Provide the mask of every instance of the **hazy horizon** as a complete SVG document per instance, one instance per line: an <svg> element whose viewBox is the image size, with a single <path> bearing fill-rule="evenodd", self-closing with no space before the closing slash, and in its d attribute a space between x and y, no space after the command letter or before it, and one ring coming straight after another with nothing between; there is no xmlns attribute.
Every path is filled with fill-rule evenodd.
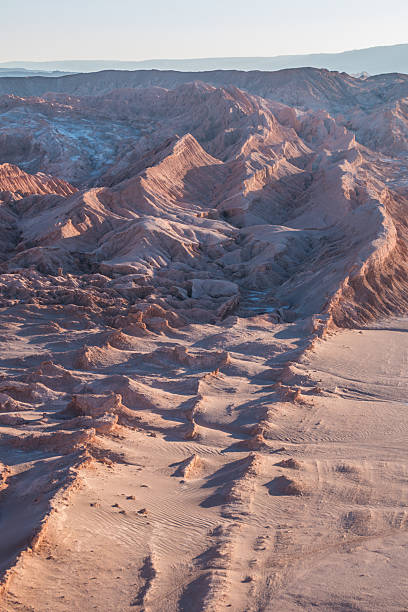
<svg viewBox="0 0 408 612"><path fill-rule="evenodd" d="M357 75L364 73L371 75L386 73L408 73L408 43L398 45L371 47L365 49L345 51L341 53L293 55L262 57L242 57L171 59L156 59L136 61L104 60L93 60L29 61L15 61L0 63L0 77L11 76L56 76L74 73L88 73L106 70L169 70L193 73L201 73L215 70L268 71L305 67L325 69Z"/></svg>
<svg viewBox="0 0 408 612"><path fill-rule="evenodd" d="M212 55L204 56L174 57L151 57L140 59L124 59L108 57L89 58L89 57L56 59L51 58L39 60L33 60L28 58L16 60L14 59L4 60L0 60L0 66L14 66L18 67L29 64L34 64L38 65L45 64L62 64L80 62L101 62L130 63L161 62L207 60L238 59L256 59L285 58L304 56L307 57L311 56L330 55L334 56L375 49L395 47L402 47L408 45L408 41L392 44L376 45L368 47L363 47L348 49L332 52L322 51L316 52L294 53L267 55L234 55L216 56Z"/></svg>

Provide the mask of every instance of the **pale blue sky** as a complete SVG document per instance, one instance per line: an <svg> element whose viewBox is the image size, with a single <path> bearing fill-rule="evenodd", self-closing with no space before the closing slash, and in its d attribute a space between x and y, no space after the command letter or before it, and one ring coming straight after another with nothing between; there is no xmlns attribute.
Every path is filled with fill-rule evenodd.
<svg viewBox="0 0 408 612"><path fill-rule="evenodd" d="M265 56L317 52L332 52L378 45L408 42L408 0L115 0L0 0L0 61L19 60L104 59L137 60L141 59L240 56Z"/></svg>

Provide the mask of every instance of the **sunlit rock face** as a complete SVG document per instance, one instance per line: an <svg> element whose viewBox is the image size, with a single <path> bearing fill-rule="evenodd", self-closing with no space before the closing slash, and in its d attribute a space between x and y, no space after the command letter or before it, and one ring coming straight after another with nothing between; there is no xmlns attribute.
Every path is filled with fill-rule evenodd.
<svg viewBox="0 0 408 612"><path fill-rule="evenodd" d="M0 156L5 242L4 272L20 275L28 266L45 275L61 269L75 277L75 289L81 292L88 283L83 274L100 274L98 291L90 290L85 298L90 304L105 295L119 303L149 300L187 317L204 308L209 318L219 310L221 298L253 291L269 291L270 308L286 307L292 317L326 312L339 324L350 325L378 314L404 309L405 286L396 270L403 260L405 220L402 210L407 186L403 180L407 131L406 98L408 83L404 75L386 75L364 79L313 68L273 73L205 73L193 76L182 73L105 73L56 79L56 92L41 92L41 97L19 97L13 92L0 98ZM26 279L38 301L49 300L50 292L41 288L53 280ZM237 290L231 293L197 289L207 279L219 284L235 283ZM391 280L382 287L387 297L377 289L379 270ZM18 79L7 79L9 89L23 87ZM240 300L241 308L253 310L255 301ZM41 91L45 80L36 80L31 87ZM208 83L224 80L222 87Z"/></svg>

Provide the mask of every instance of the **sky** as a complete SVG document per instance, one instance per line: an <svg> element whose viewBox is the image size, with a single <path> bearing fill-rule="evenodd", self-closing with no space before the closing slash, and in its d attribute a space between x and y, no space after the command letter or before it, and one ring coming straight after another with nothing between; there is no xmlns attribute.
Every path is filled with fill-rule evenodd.
<svg viewBox="0 0 408 612"><path fill-rule="evenodd" d="M25 60L104 59L129 60L213 57L266 56L321 52L336 52L373 46L408 42L408 0L143 0L0 0L0 61Z"/></svg>

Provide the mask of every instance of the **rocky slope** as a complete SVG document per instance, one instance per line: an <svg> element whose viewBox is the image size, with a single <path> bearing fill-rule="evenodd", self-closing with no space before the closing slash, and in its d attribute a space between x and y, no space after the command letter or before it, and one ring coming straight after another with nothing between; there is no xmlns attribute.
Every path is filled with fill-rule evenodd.
<svg viewBox="0 0 408 612"><path fill-rule="evenodd" d="M0 313L2 356L0 363L0 481L3 528L8 534L0 560L6 609L63 610L68 596L79 610L90 592L98 609L205 610L266 610L289 595L284 589L299 569L291 558L307 552L301 532L285 549L285 528L274 522L275 552L283 571L271 571L264 525L275 506L279 512L320 512L307 452L299 462L287 454L310 437L308 415L325 391L301 365L326 335L341 327L355 328L387 316L408 313L406 144L408 76L388 75L362 80L337 73L306 69L276 73L200 73L200 81L185 73L105 73L53 78L18 81L2 78L0 105ZM109 535L95 528L95 544L101 554L115 545L109 539L119 529L112 568L123 573L124 585L119 594L110 575L90 576L93 562L87 551L82 558L72 543L88 541L95 511ZM132 492L122 508L112 493L132 486L136 466L142 465L154 493L138 490L139 509L131 510ZM88 591L76 573L57 593L43 566L49 556L53 569L80 564ZM250 556L249 540L265 553L259 572ZM359 541L352 525L321 546L338 546L350 530ZM84 489L101 500L76 492L83 466ZM139 567L137 580L126 561L131 553ZM110 469L109 489L100 485ZM311 526L306 539L320 537ZM280 463L271 461L275 452L283 455ZM403 492L389 503L402 504ZM325 483L334 488L341 497L341 485ZM342 517L343 525L359 522ZM36 583L36 570L45 578Z"/></svg>

